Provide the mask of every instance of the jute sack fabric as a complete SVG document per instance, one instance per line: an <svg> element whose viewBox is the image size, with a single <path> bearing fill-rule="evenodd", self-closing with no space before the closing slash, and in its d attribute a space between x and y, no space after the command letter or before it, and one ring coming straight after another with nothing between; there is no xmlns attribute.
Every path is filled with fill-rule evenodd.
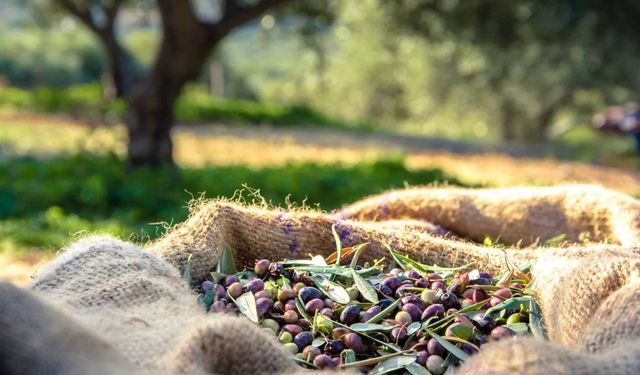
<svg viewBox="0 0 640 375"><path fill-rule="evenodd" d="M200 282L218 259L225 245L235 250L238 262L247 265L259 258L281 259L304 256L308 253L329 254L334 248L331 226L335 227L345 246L369 241L366 258L386 256L385 244L423 261L443 265L473 264L496 272L506 269L506 256L514 263L532 262L542 310L550 341L511 340L489 345L459 371L463 373L558 373L567 374L590 373L640 374L640 257L630 249L638 244L640 203L630 197L595 187L569 186L556 188L467 190L463 189L416 189L391 192L364 200L333 214L300 210L286 211L219 201L206 202L195 206L191 218L145 249L106 237L92 237L74 244L36 277L30 287L37 297L56 307L56 313L79 324L86 336L99 343L106 342L135 369L157 373L289 373L297 370L269 337L241 318L205 314L179 275L191 253L194 279ZM442 229L423 222L427 220L475 240L485 235L501 238L506 243L516 243L522 238L527 245L563 233L571 240L587 237L610 244L577 244L560 248L543 247L489 248L442 236ZM0 287L0 298L6 294Z"/></svg>

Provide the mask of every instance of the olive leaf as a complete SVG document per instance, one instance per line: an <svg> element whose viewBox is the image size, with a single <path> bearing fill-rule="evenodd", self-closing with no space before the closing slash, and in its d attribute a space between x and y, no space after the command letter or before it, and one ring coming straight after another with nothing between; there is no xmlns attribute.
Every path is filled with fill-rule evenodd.
<svg viewBox="0 0 640 375"><path fill-rule="evenodd" d="M369 375L379 375L389 373L397 370L402 369L416 361L416 356L414 355L410 356L406 355L397 355L385 360L381 362L369 372Z"/></svg>
<svg viewBox="0 0 640 375"><path fill-rule="evenodd" d="M356 354L354 350L350 349L347 349L342 351L340 355L342 364L347 364L356 362Z"/></svg>
<svg viewBox="0 0 640 375"><path fill-rule="evenodd" d="M237 269L236 269L233 257L233 253L229 247L225 246L222 251L221 258L217 265L216 272L221 273L225 275L229 275L237 273Z"/></svg>
<svg viewBox="0 0 640 375"><path fill-rule="evenodd" d="M347 304L351 301L348 293L343 287L336 283L330 281L326 279L318 278L314 278L314 281L318 288L328 297L334 301L343 304Z"/></svg>
<svg viewBox="0 0 640 375"><path fill-rule="evenodd" d="M198 298L198 300L203 307L208 310L211 306L213 302L215 295L215 289L212 289L201 295Z"/></svg>
<svg viewBox="0 0 640 375"><path fill-rule="evenodd" d="M186 281L187 285L191 286L192 282L192 254L189 254L185 267L183 275L183 279Z"/></svg>
<svg viewBox="0 0 640 375"><path fill-rule="evenodd" d="M334 223L331 228L335 243L336 243L336 265L339 265L340 263L342 250L342 246L341 241L338 234L336 230L336 226Z"/></svg>
<svg viewBox="0 0 640 375"><path fill-rule="evenodd" d="M526 334L528 333L528 323L519 322L517 323L507 324L503 326L519 335Z"/></svg>
<svg viewBox="0 0 640 375"><path fill-rule="evenodd" d="M240 311L242 313L250 320L255 323L258 323L259 321L256 304L255 296L250 292L246 292L234 300L234 302Z"/></svg>
<svg viewBox="0 0 640 375"><path fill-rule="evenodd" d="M305 319L309 322L312 322L312 320L310 316L307 313L305 309L304 305L301 300L299 296L294 299L296 307L298 311L303 317Z"/></svg>
<svg viewBox="0 0 640 375"><path fill-rule="evenodd" d="M365 323L376 323L383 319L391 313L396 307L399 304L400 300L396 300L384 309L379 313L375 315L370 319Z"/></svg>
<svg viewBox="0 0 640 375"><path fill-rule="evenodd" d="M412 335L420 329L422 324L420 323L422 322L414 322L407 326L407 333L408 335Z"/></svg>
<svg viewBox="0 0 640 375"><path fill-rule="evenodd" d="M532 298L529 296L523 296L521 297L513 297L502 302L497 305L486 310L485 315L489 315L496 312L506 309L513 309L518 310L524 305L529 305Z"/></svg>
<svg viewBox="0 0 640 375"><path fill-rule="evenodd" d="M469 339L473 334L473 328L462 324L458 325L452 326L450 328L454 335L464 340L469 340Z"/></svg>
<svg viewBox="0 0 640 375"><path fill-rule="evenodd" d="M351 269L355 269L360 256L365 248L369 243L367 242L358 245L354 247L354 254L349 266Z"/></svg>
<svg viewBox="0 0 640 375"><path fill-rule="evenodd" d="M354 279L356 287L365 299L373 303L377 303L379 300L375 289L366 280L356 273L354 269L351 269L352 278Z"/></svg>
<svg viewBox="0 0 640 375"><path fill-rule="evenodd" d="M533 298L530 300L529 313L529 324L531 331L534 336L539 337L545 339L547 335L546 334L546 329L544 325L542 315L540 309L538 305Z"/></svg>
<svg viewBox="0 0 640 375"><path fill-rule="evenodd" d="M394 327L391 325L387 325L368 323L355 323L348 327L355 331L359 332L382 331L392 330Z"/></svg>
<svg viewBox="0 0 640 375"><path fill-rule="evenodd" d="M422 366L417 363L412 363L408 365L405 368L410 374L415 375L432 375L432 373L428 371L425 367Z"/></svg>
<svg viewBox="0 0 640 375"><path fill-rule="evenodd" d="M449 352L456 357L461 361L466 361L470 356L459 348L449 342L449 341L437 334L433 331L429 329L425 329L426 332L439 343Z"/></svg>

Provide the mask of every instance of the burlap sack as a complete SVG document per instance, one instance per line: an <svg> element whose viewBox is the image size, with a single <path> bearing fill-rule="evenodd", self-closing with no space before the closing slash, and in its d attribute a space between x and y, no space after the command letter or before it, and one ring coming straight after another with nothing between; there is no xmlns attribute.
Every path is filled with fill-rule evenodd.
<svg viewBox="0 0 640 375"><path fill-rule="evenodd" d="M190 218L144 250L110 238L94 237L76 243L43 270L29 288L65 314L61 319L70 319L83 327L81 340L91 341L86 350L106 342L112 345L119 360L103 360L96 363L120 363L120 356L128 361L124 365L155 373L279 373L297 371L272 339L242 319L203 313L179 273L191 253L193 257L193 276L198 282L217 261L224 245L235 249L238 262L246 265L258 258L276 259L302 257L309 253L329 254L334 248L331 228L334 224L345 246L369 241L366 258L386 256L385 243L428 263L455 265L470 263L496 272L506 268L505 256L515 263L531 261L550 341L512 340L489 345L459 371L463 373L555 373L566 374L593 373L640 374L640 257L629 249L640 240L640 201L596 187L572 186L555 188L474 190L456 189L416 189L392 192L361 201L333 215L303 210L285 211L218 201L199 204ZM491 248L442 237L440 229L424 222L424 218L464 236L480 240L486 235L501 238L504 243L534 243L564 233L570 241L588 237L593 241L607 240L610 244L582 243L563 247ZM6 299L6 288L0 288L0 298ZM2 316L0 323L11 320L11 314ZM14 336L0 334L0 340L10 340ZM103 365L105 374L113 369Z"/></svg>

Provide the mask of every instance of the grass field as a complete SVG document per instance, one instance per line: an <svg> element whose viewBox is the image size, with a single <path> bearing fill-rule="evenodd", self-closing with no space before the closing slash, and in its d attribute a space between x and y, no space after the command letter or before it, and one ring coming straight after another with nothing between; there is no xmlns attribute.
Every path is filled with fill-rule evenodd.
<svg viewBox="0 0 640 375"><path fill-rule="evenodd" d="M518 158L494 151L486 152L460 144L442 146L436 139L399 137L322 128L281 128L229 125L178 127L174 133L176 159L180 168L178 175L171 171L125 173L122 168L125 134L123 126L89 127L84 124L50 116L0 113L0 269L0 277L24 282L30 271L60 248L79 237L93 232L105 232L141 243L162 233L165 227L153 223L182 221L186 215L186 202L193 196L231 196L246 183L275 204L284 204L285 200L333 209L365 195L408 184L455 183L477 186L544 185L562 183L596 183L634 195L640 194L640 175L631 168L616 168L549 159Z"/></svg>

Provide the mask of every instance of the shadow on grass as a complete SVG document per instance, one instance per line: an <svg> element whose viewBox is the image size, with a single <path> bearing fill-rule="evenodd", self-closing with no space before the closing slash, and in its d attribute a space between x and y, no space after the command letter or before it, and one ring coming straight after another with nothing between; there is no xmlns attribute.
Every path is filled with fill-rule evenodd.
<svg viewBox="0 0 640 375"><path fill-rule="evenodd" d="M114 155L76 154L42 159L10 157L0 161L0 235L0 250L18 250L22 247L32 247L56 249L67 243L77 233L104 232L139 241L151 239L163 233L164 227L157 222L178 223L186 218L188 200L202 196L212 198L220 196L231 197L244 186L259 190L259 194L274 205L284 205L287 201L331 210L368 195L403 186L437 183L461 184L456 180L447 176L439 169L407 170L402 159L380 160L354 165L298 163L257 169L243 166L213 166L202 168L182 168L140 169L127 172L121 159Z"/></svg>

